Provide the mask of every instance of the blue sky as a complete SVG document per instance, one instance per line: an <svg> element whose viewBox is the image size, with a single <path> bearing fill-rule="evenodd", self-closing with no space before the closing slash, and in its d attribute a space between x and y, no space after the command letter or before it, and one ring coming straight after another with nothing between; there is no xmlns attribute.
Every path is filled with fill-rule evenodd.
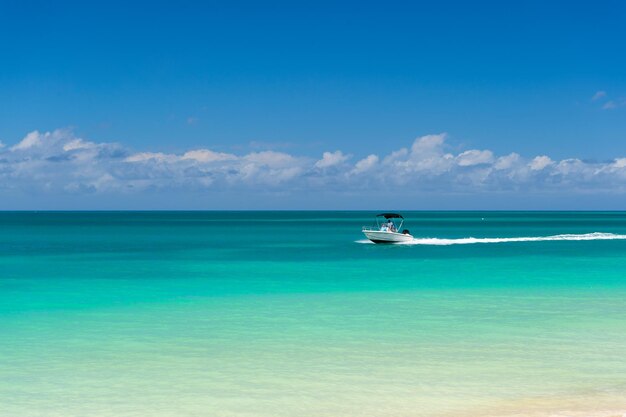
<svg viewBox="0 0 626 417"><path fill-rule="evenodd" d="M626 4L618 1L592 2L393 2L231 2L203 4L183 1L131 5L126 2L54 2L0 1L0 17L0 152L0 208L366 208L382 206L367 201L368 192L389 193L389 204L406 208L623 208L626 176L619 161L626 156ZM373 154L377 159L366 175L355 167ZM197 159L182 156L201 149L215 153ZM530 168L537 157L551 160L540 170ZM505 168L501 159L513 153L520 158ZM425 152L423 137L438 137ZM40 135L23 146L18 146L33 131ZM90 146L73 147L77 140ZM467 155L477 158L467 165ZM402 158L394 153L407 150Z"/></svg>

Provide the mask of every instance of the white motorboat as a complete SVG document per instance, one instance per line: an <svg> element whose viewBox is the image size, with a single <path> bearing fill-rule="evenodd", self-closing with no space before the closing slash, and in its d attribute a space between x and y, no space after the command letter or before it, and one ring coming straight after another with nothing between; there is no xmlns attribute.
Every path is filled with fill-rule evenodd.
<svg viewBox="0 0 626 417"><path fill-rule="evenodd" d="M395 213L382 213L375 216L376 225L370 227L364 226L362 230L366 237L371 241L375 243L395 243L408 242L413 240L413 236L410 234L408 229L402 229L404 219L402 215ZM400 224L396 226L395 221L399 220ZM383 223L380 219L384 219Z"/></svg>

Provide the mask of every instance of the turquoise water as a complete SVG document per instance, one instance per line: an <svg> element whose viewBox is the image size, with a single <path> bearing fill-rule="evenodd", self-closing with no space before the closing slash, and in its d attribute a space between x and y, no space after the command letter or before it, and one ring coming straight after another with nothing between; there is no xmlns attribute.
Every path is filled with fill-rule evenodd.
<svg viewBox="0 0 626 417"><path fill-rule="evenodd" d="M626 212L404 212L409 230L419 239L411 245L377 245L364 243L360 228L371 223L371 212L97 212L90 213L0 212L0 416L356 416L621 415L626 407ZM520 237L550 237L546 240L515 241Z"/></svg>

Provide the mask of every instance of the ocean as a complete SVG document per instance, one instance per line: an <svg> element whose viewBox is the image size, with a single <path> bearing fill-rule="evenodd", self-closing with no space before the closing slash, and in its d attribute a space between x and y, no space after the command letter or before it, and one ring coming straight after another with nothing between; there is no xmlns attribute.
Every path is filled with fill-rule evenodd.
<svg viewBox="0 0 626 417"><path fill-rule="evenodd" d="M0 212L0 417L196 416L223 417L516 416L622 416L626 411L626 212L402 212L416 241L400 245L374 245L364 240L360 226L371 225L375 211L209 212Z"/></svg>

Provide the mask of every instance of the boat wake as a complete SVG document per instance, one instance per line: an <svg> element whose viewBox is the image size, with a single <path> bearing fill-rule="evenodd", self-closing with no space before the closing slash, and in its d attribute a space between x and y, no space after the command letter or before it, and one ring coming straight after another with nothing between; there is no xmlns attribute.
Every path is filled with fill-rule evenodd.
<svg viewBox="0 0 626 417"><path fill-rule="evenodd" d="M626 235L609 233L594 232L586 234L564 234L540 237L517 237L495 238L476 238L472 237L451 239L435 238L415 238L411 241L395 243L395 245L437 245L441 246L465 244L490 243L532 242L555 241L580 241L603 240L626 240ZM358 243L374 243L366 239L355 241Z"/></svg>

